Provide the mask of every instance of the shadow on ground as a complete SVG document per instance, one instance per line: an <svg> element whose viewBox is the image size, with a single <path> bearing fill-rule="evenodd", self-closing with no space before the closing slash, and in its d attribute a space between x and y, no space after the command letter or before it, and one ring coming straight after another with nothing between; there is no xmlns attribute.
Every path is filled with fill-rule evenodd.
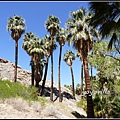
<svg viewBox="0 0 120 120"><path fill-rule="evenodd" d="M72 111L71 114L75 116L77 118L87 118L85 116L80 114L76 111Z"/></svg>
<svg viewBox="0 0 120 120"><path fill-rule="evenodd" d="M69 99L74 99L72 95L69 93L64 91L64 92L61 93L62 97L63 100L63 97ZM50 87L45 87L43 93L44 96L46 97L50 97L50 91L51 93ZM53 89L53 93L55 97L54 96L54 101L56 101L59 96L59 92L55 86ZM41 89L41 85L40 84L39 89Z"/></svg>

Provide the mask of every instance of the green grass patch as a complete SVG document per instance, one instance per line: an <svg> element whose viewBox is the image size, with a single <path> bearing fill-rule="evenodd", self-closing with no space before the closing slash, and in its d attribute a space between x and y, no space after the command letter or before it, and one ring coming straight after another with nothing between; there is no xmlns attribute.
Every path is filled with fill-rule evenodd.
<svg viewBox="0 0 120 120"><path fill-rule="evenodd" d="M38 97L37 93L37 89L36 87L32 87L24 85L23 85L19 82L12 82L8 80L0 80L0 99L4 100L12 97L14 98L19 97L23 98L25 100L30 101L28 102L33 101L37 101L41 103L41 105L44 105L47 100L45 97Z"/></svg>

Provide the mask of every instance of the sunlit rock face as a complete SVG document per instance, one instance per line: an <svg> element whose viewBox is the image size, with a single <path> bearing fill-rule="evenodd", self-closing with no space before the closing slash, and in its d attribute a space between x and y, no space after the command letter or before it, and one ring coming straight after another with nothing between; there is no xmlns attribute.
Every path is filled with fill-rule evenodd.
<svg viewBox="0 0 120 120"><path fill-rule="evenodd" d="M14 81L14 70L15 64L14 64L11 62L5 59L0 58L0 78L5 80L9 79L10 81ZM17 81L23 84L30 85L31 83L30 84L31 78L31 72L28 71L23 69L19 66L17 66Z"/></svg>

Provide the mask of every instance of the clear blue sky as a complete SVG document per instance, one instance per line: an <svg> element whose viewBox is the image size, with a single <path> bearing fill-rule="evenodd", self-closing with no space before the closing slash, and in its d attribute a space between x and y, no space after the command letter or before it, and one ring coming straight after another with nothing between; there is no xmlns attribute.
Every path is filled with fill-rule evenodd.
<svg viewBox="0 0 120 120"><path fill-rule="evenodd" d="M26 30L26 32L33 32L34 34L39 36L39 38L43 38L46 34L49 34L45 28L44 26L45 24L46 19L47 20L49 15L53 15L59 18L61 22L60 26L63 27L65 23L68 19L71 11L75 11L81 8L82 7L84 7L88 9L88 2L81 2L83 1L75 2L50 2L45 2L41 1L37 2L17 2L13 1L15 2L0 2L0 57L5 59L9 60L14 63L15 61L15 41L11 38L10 33L11 32L7 32L6 27L8 20L9 17L13 17L14 14L21 16L25 19L25 23L27 27ZM19 41L18 54L18 65L22 67L24 69L31 71L31 69L29 65L30 61L30 58L26 52L22 48L23 41L23 37L24 35L23 34ZM61 84L62 86L65 84L69 85L72 84L70 69L64 61L62 61L61 64ZM75 83L75 85L79 83L80 83L80 73L81 63L78 58L73 62L73 68ZM54 82L57 83L58 83L58 66L59 48L59 44L57 48L54 52ZM69 46L66 44L63 48L62 55L69 49L75 51L73 52L77 52L71 47L73 46ZM47 78L50 79L51 79L51 64L49 64ZM51 59L48 62L51 63Z"/></svg>

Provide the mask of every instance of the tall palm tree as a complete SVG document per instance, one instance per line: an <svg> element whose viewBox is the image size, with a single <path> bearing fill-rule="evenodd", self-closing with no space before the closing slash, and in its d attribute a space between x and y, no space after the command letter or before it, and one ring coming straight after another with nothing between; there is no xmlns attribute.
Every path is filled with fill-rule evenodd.
<svg viewBox="0 0 120 120"><path fill-rule="evenodd" d="M54 38L54 37L59 29L60 20L55 16L53 15L49 15L48 19L46 21L46 25L45 23L46 28L50 34L51 37L50 44L53 44ZM53 101L53 51L51 54L51 87L50 100Z"/></svg>
<svg viewBox="0 0 120 120"><path fill-rule="evenodd" d="M58 64L58 81L59 95L59 102L62 102L61 90L60 77L60 70L61 58L62 52L62 48L65 44L66 38L65 29L61 28L60 28L56 36L56 41L59 43L60 47L59 61Z"/></svg>
<svg viewBox="0 0 120 120"><path fill-rule="evenodd" d="M42 84L42 87L40 91L40 96L44 95L43 94L43 92L45 85L47 74L48 68L48 64L49 58L53 50L55 50L57 46L55 42L54 41L52 46L49 42L50 40L50 36L49 35L45 35L45 36L42 40L44 45L45 53L44 53L46 57L46 61L45 64L46 62L45 69L44 76Z"/></svg>
<svg viewBox="0 0 120 120"><path fill-rule="evenodd" d="M86 86L86 90L87 90L89 94L91 90L90 87L90 80L88 68L88 57L87 59L88 53L92 48L94 38L93 35L97 35L95 36L99 37L98 35L98 31L94 29L93 28L90 24L89 25L92 13L90 12L87 13L85 9L86 8L82 8L76 11L71 12L70 15L71 15L67 22L66 23L67 28L68 32L68 36L67 38L69 45L72 43L73 43L73 47L80 53L80 56L82 59L84 71L85 81ZM85 95L87 96L87 117L90 118L94 118L94 112L93 105L92 96L90 96L90 94Z"/></svg>
<svg viewBox="0 0 120 120"><path fill-rule="evenodd" d="M21 16L15 15L14 16L9 18L8 20L7 29L9 31L11 31L11 36L13 39L14 41L15 39L15 67L14 78L14 82L18 81L17 80L17 70L18 56L18 41L21 37L22 35L25 31L25 21Z"/></svg>
<svg viewBox="0 0 120 120"><path fill-rule="evenodd" d="M118 2L90 2L89 4L89 8L93 13L93 15L91 21L90 25L91 24L95 28L99 26L100 32L101 33L103 38L106 36L110 36L111 33L112 35L112 36L110 40L108 45L108 49L112 49L112 45L116 42L120 43L119 42L119 35L120 37L119 33L118 35L117 32L120 33L120 3Z"/></svg>
<svg viewBox="0 0 120 120"><path fill-rule="evenodd" d="M35 74L33 76L35 75L36 87L39 87L39 84L41 77L40 77L42 73L39 73L40 63L41 59L45 58L44 57L44 47L42 42L40 38L39 40L39 37L34 35L31 31L30 33L26 33L23 39L24 41L23 45L22 46L23 49L27 51L25 52L29 53L27 54L31 56L31 59L34 64L34 73L31 74ZM35 78L32 78L32 82L33 80Z"/></svg>
<svg viewBox="0 0 120 120"><path fill-rule="evenodd" d="M63 60L68 64L66 65L70 66L71 73L72 77L72 89L73 95L73 99L75 99L75 95L74 82L74 76L72 67L73 61L74 59L75 61L75 55L71 50L67 50L63 57Z"/></svg>

